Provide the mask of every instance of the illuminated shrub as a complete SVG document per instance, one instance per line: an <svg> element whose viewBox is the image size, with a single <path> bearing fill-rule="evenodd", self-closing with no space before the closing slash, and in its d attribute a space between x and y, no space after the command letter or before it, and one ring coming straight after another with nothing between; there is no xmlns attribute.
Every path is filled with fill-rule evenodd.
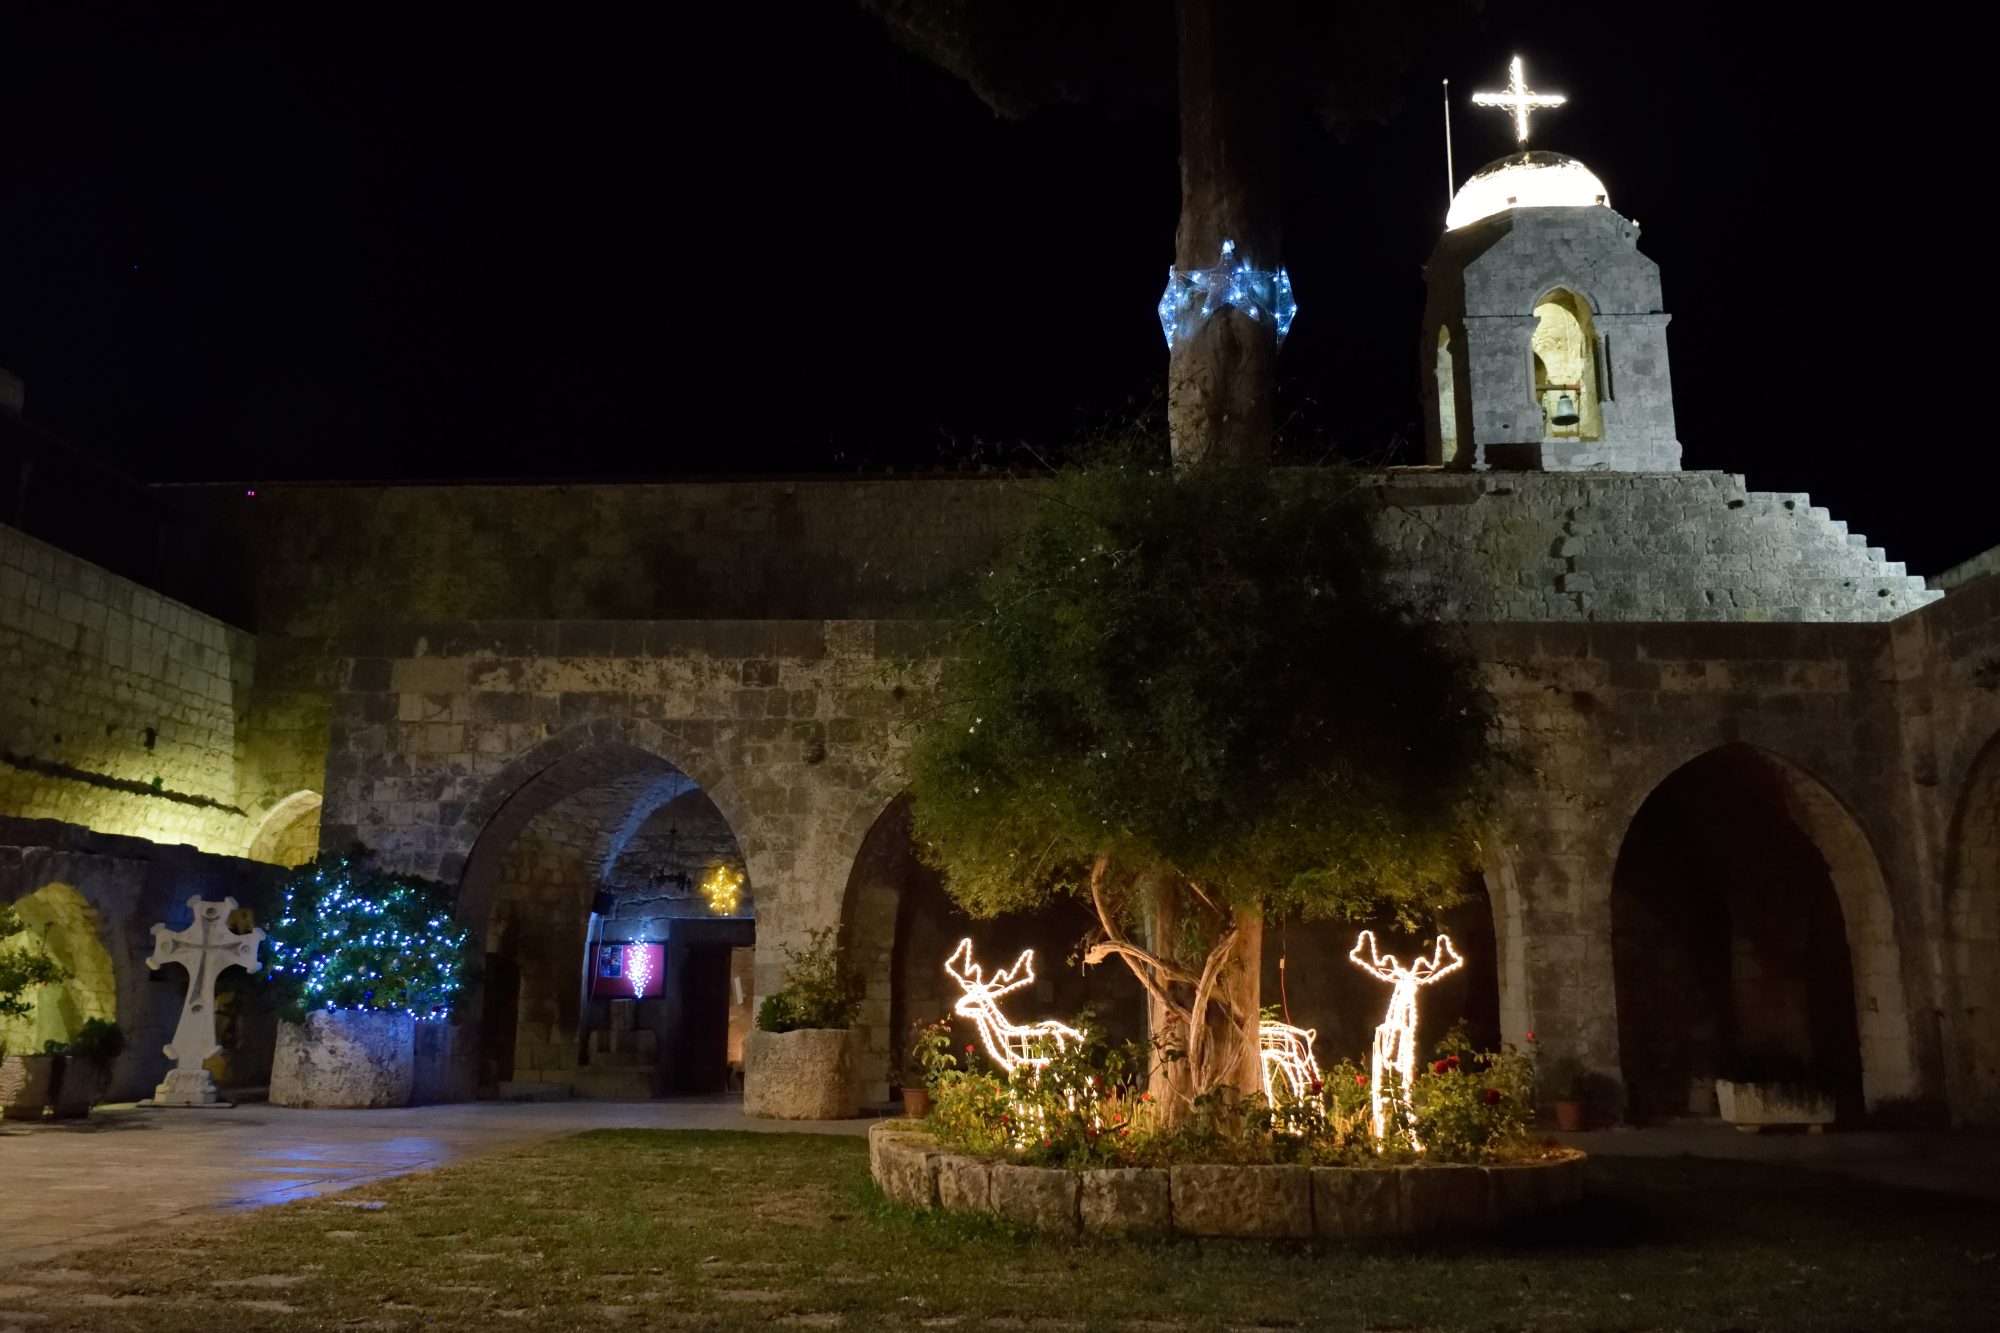
<svg viewBox="0 0 2000 1333"><path fill-rule="evenodd" d="M451 917L446 887L428 879L373 870L349 855L325 854L294 871L284 882L278 920L269 927L269 971L288 1002L281 1011L295 1019L313 1010L358 1010L404 1012L423 1020L444 1017L466 983L471 933Z"/></svg>

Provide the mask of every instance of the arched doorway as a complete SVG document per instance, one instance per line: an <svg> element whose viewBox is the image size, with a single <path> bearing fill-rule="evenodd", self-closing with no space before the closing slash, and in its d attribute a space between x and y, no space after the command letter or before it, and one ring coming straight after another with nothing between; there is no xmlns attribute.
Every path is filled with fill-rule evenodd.
<svg viewBox="0 0 2000 1333"><path fill-rule="evenodd" d="M1447 465L1452 464L1458 456L1459 428L1454 357L1449 326L1442 326L1438 328L1434 369L1436 384L1438 427L1440 447L1439 463Z"/></svg>
<svg viewBox="0 0 2000 1333"><path fill-rule="evenodd" d="M894 1096L898 1073L914 1074L903 1066L915 1028L950 1015L961 993L945 974L944 963L962 939L973 939L975 959L990 968L1009 965L1025 948L1035 950L1036 983L1007 997L1006 1011L1011 1021L1072 1020L1088 1005L1114 1041L1144 1038L1144 995L1124 964L1114 961L1089 969L1072 959L1095 922L1094 911L1078 899L1062 898L1036 911L976 920L952 902L937 871L919 859L911 835L911 800L906 794L893 800L874 821L855 858L843 902L840 937L844 958L865 990L857 1043L857 1069L864 1105ZM959 1046L979 1041L971 1022L959 1019L956 1040Z"/></svg>
<svg viewBox="0 0 2000 1333"><path fill-rule="evenodd" d="M1907 1033L1891 922L1878 866L1859 829L1821 785L1775 756L1746 745L1729 745L1674 770L1649 796L1630 823L1614 873L1611 902L1621 1066L1634 1119L1661 1119L1712 1112L1715 1078L1806 1082L1833 1094L1842 1117L1855 1117L1882 1098L1910 1093Z"/></svg>
<svg viewBox="0 0 2000 1333"><path fill-rule="evenodd" d="M667 760L626 744L603 743L572 751L527 779L493 814L468 857L459 895L461 915L485 936L485 961L477 1083L487 1095L639 1098L675 1093L721 1091L728 1085L732 1030L746 1029L750 1003L749 952L754 944L755 898L736 835L709 792Z"/></svg>
<svg viewBox="0 0 2000 1333"><path fill-rule="evenodd" d="M65 883L50 883L12 903L24 927L21 934L0 942L0 951L31 936L40 940L54 959L72 973L71 979L58 985L34 987L25 998L34 1004L31 1013L17 1017L0 1015L0 1044L15 1054L40 1052L47 1041L69 1042L89 1019L116 1021L116 984L112 961L101 940L102 918L77 889Z"/></svg>
<svg viewBox="0 0 2000 1333"><path fill-rule="evenodd" d="M1965 784L1956 813L1945 905L1946 962L1952 981L1953 1027L1948 1073L1953 1121L1970 1125L2000 1126L2000 736L1983 747Z"/></svg>
<svg viewBox="0 0 2000 1333"><path fill-rule="evenodd" d="M1596 338L1589 302L1579 294L1559 286L1538 300L1534 312L1537 322L1532 338L1536 396L1547 420L1546 438L1591 441L1603 438L1597 367Z"/></svg>

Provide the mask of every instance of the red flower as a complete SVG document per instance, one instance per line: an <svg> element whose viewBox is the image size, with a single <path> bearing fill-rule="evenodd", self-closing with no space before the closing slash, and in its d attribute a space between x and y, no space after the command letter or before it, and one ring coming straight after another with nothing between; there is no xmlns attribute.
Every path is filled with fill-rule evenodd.
<svg viewBox="0 0 2000 1333"><path fill-rule="evenodd" d="M1450 1063L1446 1060L1441 1059L1434 1063L1433 1068L1434 1075L1441 1075L1445 1073Z"/></svg>
<svg viewBox="0 0 2000 1333"><path fill-rule="evenodd" d="M1315 1094L1320 1094L1323 1090L1323 1085L1322 1081L1318 1079L1313 1079L1310 1085L1311 1091Z"/></svg>
<svg viewBox="0 0 2000 1333"><path fill-rule="evenodd" d="M1497 1105L1502 1099L1502 1093L1497 1089L1488 1089L1485 1094L1485 1103L1489 1106Z"/></svg>
<svg viewBox="0 0 2000 1333"><path fill-rule="evenodd" d="M1368 1081L1366 1075L1356 1074L1355 1081L1358 1086L1366 1086Z"/></svg>
<svg viewBox="0 0 2000 1333"><path fill-rule="evenodd" d="M966 1053L974 1053L974 1047L968 1043L965 1048Z"/></svg>
<svg viewBox="0 0 2000 1333"><path fill-rule="evenodd" d="M1455 1055L1446 1058L1444 1062L1447 1067L1454 1069L1460 1067L1460 1059Z"/></svg>
<svg viewBox="0 0 2000 1333"><path fill-rule="evenodd" d="M1531 1031L1526 1034L1526 1039L1530 1041L1535 1040L1535 1034Z"/></svg>

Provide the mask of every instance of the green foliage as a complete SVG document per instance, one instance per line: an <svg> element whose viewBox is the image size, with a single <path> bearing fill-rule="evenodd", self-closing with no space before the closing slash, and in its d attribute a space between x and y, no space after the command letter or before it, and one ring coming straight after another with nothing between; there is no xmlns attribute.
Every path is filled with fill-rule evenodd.
<svg viewBox="0 0 2000 1333"><path fill-rule="evenodd" d="M471 965L471 933L449 915L449 889L434 881L376 870L345 854L327 853L293 871L283 882L278 920L269 927L270 973L283 998L279 1014L296 1022L310 1009L353 1009L408 1012L421 1018L442 1017L465 986Z"/></svg>
<svg viewBox="0 0 2000 1333"><path fill-rule="evenodd" d="M757 1019L759 1029L781 1033L806 1028L847 1029L858 1015L860 1003L858 989L842 966L833 928L807 932L808 946L803 950L784 949L789 961L783 972L783 987L760 1003Z"/></svg>
<svg viewBox="0 0 2000 1333"><path fill-rule="evenodd" d="M1532 1134L1534 1067L1532 1057L1510 1046L1499 1053L1474 1052L1456 1027L1437 1047L1435 1061L1419 1070L1409 1091L1423 1153L1417 1153L1399 1116L1391 1118L1389 1138L1378 1144L1371 1131L1368 1073L1350 1060L1324 1071L1321 1091L1297 1100L1282 1086L1275 1101L1258 1094L1240 1098L1220 1087L1194 1098L1192 1113L1169 1126L1144 1092L1147 1051L1134 1045L1111 1050L1086 1012L1080 1021L1086 1041L1049 1052L1050 1064L1038 1071L1020 1067L1010 1076L986 1066L968 1046L963 1064L947 1053L933 1082L934 1109L925 1127L955 1151L1020 1163L1080 1170L1179 1163L1297 1163L1350 1166L1535 1160L1542 1152Z"/></svg>
<svg viewBox="0 0 2000 1333"><path fill-rule="evenodd" d="M44 1042L44 1053L53 1056L70 1056L90 1060L110 1061L123 1051L127 1038L116 1022L93 1018L85 1022L72 1040L65 1042L51 1040Z"/></svg>
<svg viewBox="0 0 2000 1333"><path fill-rule="evenodd" d="M61 984L71 979L73 974L48 953L42 942L34 937L11 905L0 904L0 1017L20 1017L33 1012L33 1002L23 997L30 987Z"/></svg>
<svg viewBox="0 0 2000 1333"><path fill-rule="evenodd" d="M1472 851L1470 828L1489 750L1487 713L1470 660L1387 592L1386 561L1371 527L1372 494L1341 469L1171 468L1127 457L1059 472L982 591L981 608L961 629L949 700L925 721L910 760L916 837L960 903L979 915L1032 908L1059 891L1080 889L1099 852L1128 867L1166 868L1234 905L1318 915L1363 913L1385 903L1412 922L1449 903Z"/></svg>

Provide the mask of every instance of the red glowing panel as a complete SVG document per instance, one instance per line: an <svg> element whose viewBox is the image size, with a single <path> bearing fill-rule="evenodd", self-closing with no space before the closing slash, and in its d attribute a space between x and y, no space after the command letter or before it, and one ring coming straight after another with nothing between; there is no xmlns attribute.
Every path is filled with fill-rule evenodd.
<svg viewBox="0 0 2000 1333"><path fill-rule="evenodd" d="M594 949L591 968L591 994L598 997L637 998L662 994L664 977L664 947L657 944L601 944Z"/></svg>

